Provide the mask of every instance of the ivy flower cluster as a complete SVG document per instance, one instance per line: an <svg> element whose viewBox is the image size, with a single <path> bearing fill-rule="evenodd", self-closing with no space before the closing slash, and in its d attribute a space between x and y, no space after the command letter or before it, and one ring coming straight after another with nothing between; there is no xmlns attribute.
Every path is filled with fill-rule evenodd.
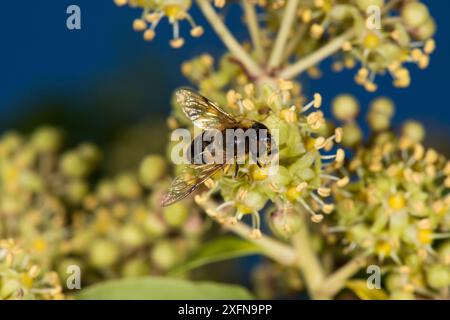
<svg viewBox="0 0 450 320"><path fill-rule="evenodd" d="M67 221L68 207L77 205L88 192L88 175L94 170L99 158L98 149L93 145L86 143L73 150L62 152L63 137L60 131L51 127L41 127L33 132L30 137L13 132L5 133L0 140L0 187L2 191L0 198L0 238L13 238L26 248L32 251L43 269L52 268L55 260L64 251L62 239L66 236L65 228Z"/></svg>
<svg viewBox="0 0 450 320"><path fill-rule="evenodd" d="M27 299L25 300L36 299L43 299L47 300L64 299L60 282L56 272L42 270L33 260L33 256L26 250L11 239L0 240L0 299L14 300Z"/></svg>
<svg viewBox="0 0 450 320"><path fill-rule="evenodd" d="M237 178L232 178L228 173L213 179L206 184L212 189L208 193L197 197L197 203L201 205L216 191L220 191L224 201L219 207L207 210L208 214L225 224L234 224L246 215L251 215L253 230L250 237L257 238L261 237L259 211L271 202L275 206L270 218L273 226L279 233L288 236L298 230L299 224L295 222L298 208L309 214L312 221L319 222L323 219L323 214L330 214L334 208L329 199L332 186L343 187L348 181L347 177L341 178L333 175L333 170L342 165L345 155L343 149L334 146L342 140L342 129L337 128L329 135L323 113L320 109L323 98L317 93L311 102L303 106L296 104L296 93L293 82L279 81L279 90L274 90L269 86L264 86L258 89L252 84L245 86L243 95L233 90L228 91L225 109L236 116L260 122L266 125L273 134L277 135L279 164L276 174L270 174L269 166L260 168L256 165L247 164L240 167Z"/></svg>
<svg viewBox="0 0 450 320"><path fill-rule="evenodd" d="M156 155L151 155L142 160L138 173L130 172L122 173L113 178L100 181L94 192L85 197L83 207L74 213L71 230L72 234L68 241L69 253L61 265L75 264L80 265L84 273L83 282L87 284L110 278L133 277L163 274L182 262L199 244L207 226L198 212L188 200L166 208L159 207L164 192L168 185L165 159Z"/></svg>
<svg viewBox="0 0 450 320"><path fill-rule="evenodd" d="M422 145L425 130L416 122L406 122L399 137L390 131L390 118L394 112L393 105L385 100L376 100L370 108L368 116L369 124L374 132L369 144L359 141L351 143L355 154L345 167L352 181L346 187L335 190L336 212L336 223L327 230L332 234L344 233L341 239L345 246L344 253L349 254L364 253L382 265L386 273L385 282L386 288L392 298L408 298L421 297L434 298L445 297L450 286L450 271L448 257L450 230L450 198L448 194L450 187L450 161L433 149L428 149ZM348 117L347 121L352 122L351 116L356 116L356 109L352 108L353 112L348 112L351 100L346 111L341 97L335 101L335 112L342 120L345 113Z"/></svg>
<svg viewBox="0 0 450 320"><path fill-rule="evenodd" d="M158 206L170 180L167 175L166 162L160 155L150 155L143 159L137 172L123 172L95 183L91 177L102 157L97 147L89 143L83 143L72 149L63 149L63 133L54 127L40 127L28 136L12 132L5 133L0 139L0 188L2 192L0 198L0 299L47 299L64 297L60 281L64 283L69 275L67 266L76 265L82 270L82 286L110 278L129 277L147 275L162 275L183 261L199 244L208 227L191 202L185 201L163 209Z"/></svg>
<svg viewBox="0 0 450 320"><path fill-rule="evenodd" d="M128 5L132 7L138 7L142 9L141 16L133 21L133 29L136 31L143 32L143 36L144 40L149 41L153 40L156 35L156 29L159 24L165 17L173 28L173 36L170 42L170 46L174 48L179 48L183 46L185 41L180 32L180 25L183 21L187 21L191 27L190 34L193 37L200 37L204 31L202 27L196 24L193 18L188 12L192 5L191 0L115 0L115 3L120 6Z"/></svg>
<svg viewBox="0 0 450 320"><path fill-rule="evenodd" d="M401 88L409 87L411 81L409 70L404 66L408 63L416 64L421 69L427 68L430 62L430 55L435 51L435 43L432 38L436 30L435 24L425 4L417 1L405 1L390 9L385 9L387 5L382 1L357 1L357 7L342 8L342 15L346 9L350 15L367 13L367 8L374 5L382 10L382 14L377 22L369 20L365 24L371 24L372 28L365 27L352 39L344 43L342 47L343 52L342 58L334 63L334 70L341 70L346 67L352 68L358 61L361 65L355 77L356 83L363 86L369 91L377 91L377 86L375 80L377 75L390 74L393 79L394 86Z"/></svg>

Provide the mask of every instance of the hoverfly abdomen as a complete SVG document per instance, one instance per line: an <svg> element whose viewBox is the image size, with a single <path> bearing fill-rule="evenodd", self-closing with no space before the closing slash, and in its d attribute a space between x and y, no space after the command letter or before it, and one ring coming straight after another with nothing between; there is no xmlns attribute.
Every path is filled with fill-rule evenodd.
<svg viewBox="0 0 450 320"><path fill-rule="evenodd" d="M193 165L214 164L219 164L223 163L224 159L223 133L217 130L208 130L203 132L193 139L187 151L187 158L189 163Z"/></svg>

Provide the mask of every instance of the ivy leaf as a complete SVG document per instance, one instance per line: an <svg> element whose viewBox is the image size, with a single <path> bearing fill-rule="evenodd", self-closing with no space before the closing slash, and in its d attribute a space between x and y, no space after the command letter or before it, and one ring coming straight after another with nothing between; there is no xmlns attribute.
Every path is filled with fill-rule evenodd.
<svg viewBox="0 0 450 320"><path fill-rule="evenodd" d="M388 300L389 298L385 291L381 289L370 289L367 285L366 281L364 280L352 280L347 282L346 287L356 294L360 299L365 300Z"/></svg>
<svg viewBox="0 0 450 320"><path fill-rule="evenodd" d="M262 253L262 249L258 246L246 240L232 236L225 236L223 237L217 238L203 245L197 250L193 252L186 262L179 266L174 268L170 273L172 275L177 275L201 266L211 263L245 256Z"/></svg>
<svg viewBox="0 0 450 320"><path fill-rule="evenodd" d="M194 282L186 280L162 277L143 277L139 278L135 278L115 280L108 281L93 285L82 290L75 297L80 300L189 300L212 300L219 299L229 300L233 299L242 300L248 300L253 299L252 295L244 288L239 286L223 284L211 282Z"/></svg>

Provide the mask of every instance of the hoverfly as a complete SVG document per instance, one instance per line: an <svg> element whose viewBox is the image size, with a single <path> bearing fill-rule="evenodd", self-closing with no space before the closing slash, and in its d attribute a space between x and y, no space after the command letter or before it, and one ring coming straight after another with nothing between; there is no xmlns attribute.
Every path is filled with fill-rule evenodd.
<svg viewBox="0 0 450 320"><path fill-rule="evenodd" d="M221 109L216 103L189 89L180 89L175 93L177 102L181 107L183 112L193 123L197 127L204 131L192 140L186 155L191 173L183 173L175 178L162 201L162 206L168 206L184 198L193 192L203 183L221 169L230 164L235 165L235 178L239 170L237 151L244 150L244 157L253 159L260 168L260 157L264 154L270 155L273 144L272 137L267 127L262 123L248 119L238 119ZM208 153L212 145L226 149L217 158L217 150L215 159L221 161L197 161L205 158L210 158L215 156L214 152ZM222 143L214 143L220 140L214 138L209 141L205 141L204 137L213 131L220 134ZM238 138L234 135L227 135L230 130L234 131L241 130L244 134L244 138ZM228 156L231 149L233 156L231 163ZM252 135L245 135L249 131L257 133ZM257 145L256 149L251 147Z"/></svg>

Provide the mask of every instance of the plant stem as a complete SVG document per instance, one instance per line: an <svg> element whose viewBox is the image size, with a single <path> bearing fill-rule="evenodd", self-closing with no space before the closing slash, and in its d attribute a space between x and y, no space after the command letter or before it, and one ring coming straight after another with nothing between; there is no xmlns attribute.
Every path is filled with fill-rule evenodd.
<svg viewBox="0 0 450 320"><path fill-rule="evenodd" d="M225 25L222 20L217 14L208 0L197 0L197 3L201 10L203 14L217 34L228 49L242 64L245 67L252 77L258 77L263 74L263 70L242 47Z"/></svg>
<svg viewBox="0 0 450 320"><path fill-rule="evenodd" d="M257 59L262 62L264 59L264 51L262 43L262 37L258 22L257 14L255 9L255 5L248 0L242 0L245 15L245 19L247 23L247 25L253 45Z"/></svg>
<svg viewBox="0 0 450 320"><path fill-rule="evenodd" d="M366 254L362 254L354 258L346 264L325 279L321 285L317 290L317 293L319 296L331 298L335 296L345 285L348 279L361 269L366 263Z"/></svg>
<svg viewBox="0 0 450 320"><path fill-rule="evenodd" d="M333 40L319 49L307 56L292 64L288 66L284 69L279 72L278 77L284 79L291 79L297 76L309 68L315 65L341 49L342 45L347 41L353 37L354 33L353 29L347 31L343 34Z"/></svg>
<svg viewBox="0 0 450 320"><path fill-rule="evenodd" d="M292 38L287 45L285 51L284 49L283 58L284 60L288 60L289 58L296 48L308 29L308 25L306 24L301 24L298 31L295 34Z"/></svg>
<svg viewBox="0 0 450 320"><path fill-rule="evenodd" d="M325 276L322 266L312 246L307 223L305 219L301 228L297 234L293 236L292 242L297 254L297 264L301 271L305 280L311 298L319 299L322 297L316 293L317 289L320 288Z"/></svg>
<svg viewBox="0 0 450 320"><path fill-rule="evenodd" d="M259 239L250 239L249 236L251 232L251 228L242 222L238 222L235 224L221 224L228 230L256 244L262 248L266 256L285 266L292 266L296 264L296 252L289 246L268 236L264 235ZM197 204L205 210L211 218L217 221L217 214L215 211L218 206L216 202L203 196L197 196L195 199Z"/></svg>
<svg viewBox="0 0 450 320"><path fill-rule="evenodd" d="M295 18L297 11L297 7L300 0L289 0L286 6L283 14L282 23L276 38L274 47L271 54L268 65L270 70L278 67L282 61L284 49Z"/></svg>

